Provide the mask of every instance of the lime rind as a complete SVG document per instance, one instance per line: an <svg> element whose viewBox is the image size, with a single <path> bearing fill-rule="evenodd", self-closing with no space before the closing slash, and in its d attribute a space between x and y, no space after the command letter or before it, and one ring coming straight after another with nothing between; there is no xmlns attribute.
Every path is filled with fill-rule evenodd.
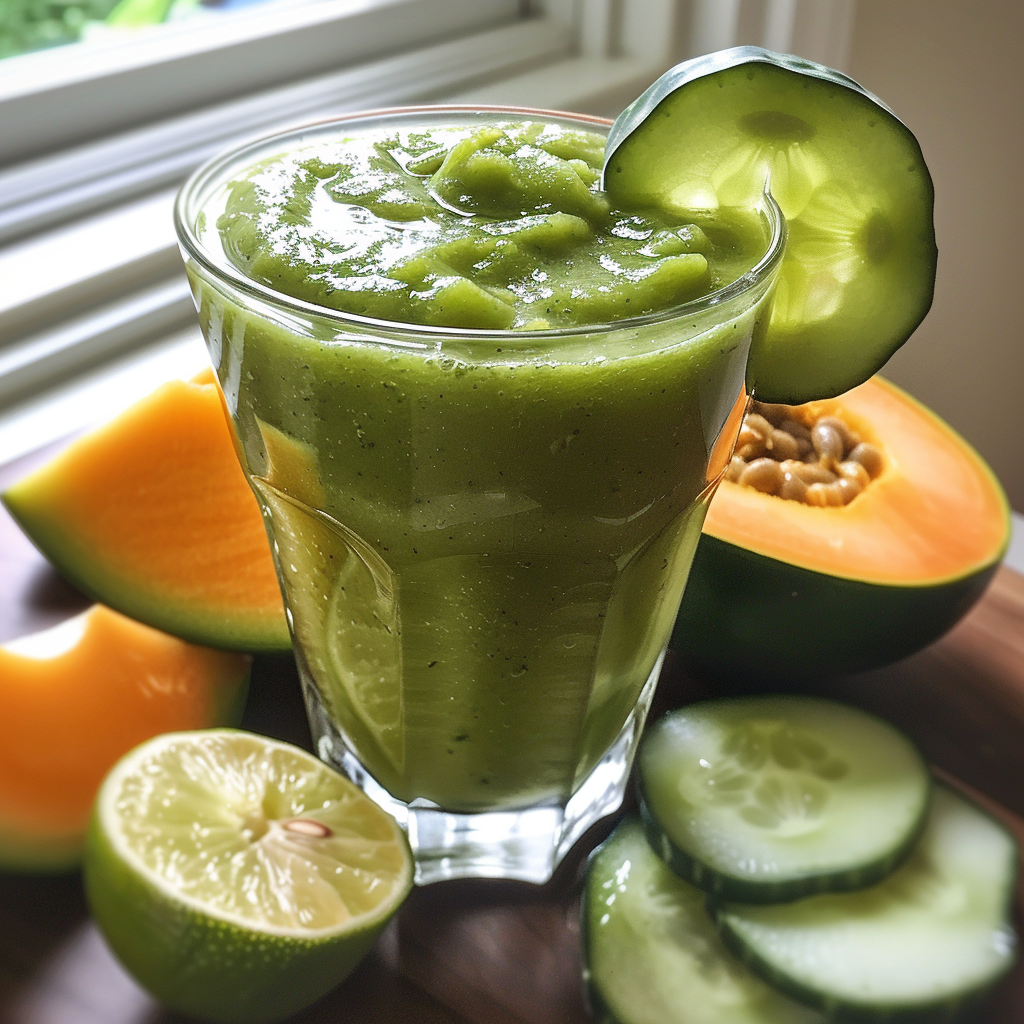
<svg viewBox="0 0 1024 1024"><path fill-rule="evenodd" d="M752 208L762 202L766 185L785 213L789 231L769 327L752 345L747 384L762 400L795 404L838 394L866 380L910 336L930 307L934 287L936 252L932 219L933 187L916 139L887 106L848 77L816 63L754 47L739 47L686 62L666 73L617 119L610 133L602 184L616 201L681 209Z"/></svg>
<svg viewBox="0 0 1024 1024"><path fill-rule="evenodd" d="M122 963L158 1000L177 1010L213 1021L276 1022L313 1002L344 979L368 951L411 888L413 865L408 843L398 824L350 783L304 751L267 738L227 729L165 735L136 748L116 765L102 786L90 826L85 863L86 892L99 928Z"/></svg>

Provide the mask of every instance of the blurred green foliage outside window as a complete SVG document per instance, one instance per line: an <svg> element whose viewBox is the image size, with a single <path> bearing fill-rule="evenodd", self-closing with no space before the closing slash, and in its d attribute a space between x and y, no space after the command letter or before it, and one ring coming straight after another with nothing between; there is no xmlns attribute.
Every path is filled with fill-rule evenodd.
<svg viewBox="0 0 1024 1024"><path fill-rule="evenodd" d="M0 59L135 28L163 23L203 12L231 9L258 3L263 0L0 0Z"/></svg>

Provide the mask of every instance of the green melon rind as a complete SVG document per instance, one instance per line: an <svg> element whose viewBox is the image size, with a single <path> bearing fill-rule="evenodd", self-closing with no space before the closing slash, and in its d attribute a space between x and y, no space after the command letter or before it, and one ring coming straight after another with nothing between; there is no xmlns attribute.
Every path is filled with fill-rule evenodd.
<svg viewBox="0 0 1024 1024"><path fill-rule="evenodd" d="M950 996L916 1004L874 1005L840 1000L829 997L813 987L802 984L755 953L729 925L729 905L715 899L708 908L726 948L754 973L780 992L809 1007L819 1010L831 1020L861 1024L934 1024L961 1020L981 1003L997 981L1014 967L1015 956L1008 957L1000 969L971 988ZM937 782L935 787L950 793L988 820L1005 835L1009 851L1004 869L1005 895L1004 921L1009 924L1017 872L1017 843L1015 838L1003 825L961 792ZM856 900L858 893L847 894Z"/></svg>
<svg viewBox="0 0 1024 1024"><path fill-rule="evenodd" d="M970 610L985 590L999 566L1006 544L993 554L993 561L958 578L920 585L883 584L844 578L781 562L704 533L700 540L669 645L695 665L714 674L767 682L780 679L832 676L881 667L913 654L945 634Z"/></svg>
<svg viewBox="0 0 1024 1024"><path fill-rule="evenodd" d="M738 126L739 118L769 108L813 125L834 176L847 171L849 179L835 178L871 220L878 213L884 244L874 246L869 238L846 241L788 217L789 237L779 276L777 297L801 280L807 258L821 260L816 248L825 236L824 256L859 258L857 274L847 284L839 310L811 322L798 315L787 320L780 300L764 337L753 342L746 383L761 401L795 404L838 395L869 378L908 339L930 309L935 284L936 250L933 223L934 189L916 138L883 103L846 76L816 63L746 45L687 61L666 73L618 118L610 133L602 184L617 201L659 204L659 188L684 205L693 205L694 168L721 166L734 156L745 139ZM752 182L745 204L757 204L760 182ZM883 194L875 196L861 187L870 179ZM787 204L777 192L785 213Z"/></svg>
<svg viewBox="0 0 1024 1024"><path fill-rule="evenodd" d="M77 542L65 519L54 519L33 500L30 477L0 495L0 499L23 531L49 562L77 589L90 598L143 623L190 642L223 650L253 653L277 653L290 651L292 646L285 619L275 610L272 614L248 616L221 605L202 604L199 600L182 601L168 600L166 595L147 586L144 580L127 578L116 573ZM73 518L73 510L67 510L67 518Z"/></svg>

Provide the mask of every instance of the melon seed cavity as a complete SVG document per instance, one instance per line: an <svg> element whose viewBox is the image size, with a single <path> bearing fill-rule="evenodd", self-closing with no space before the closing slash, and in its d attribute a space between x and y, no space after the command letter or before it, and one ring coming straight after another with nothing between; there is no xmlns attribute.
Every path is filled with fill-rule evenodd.
<svg viewBox="0 0 1024 1024"><path fill-rule="evenodd" d="M840 418L830 413L815 414L811 407L760 403L755 401L746 415L737 439L736 449L725 475L726 479L765 493L819 507L837 507L849 504L883 469L883 454L877 447L865 442Z"/></svg>

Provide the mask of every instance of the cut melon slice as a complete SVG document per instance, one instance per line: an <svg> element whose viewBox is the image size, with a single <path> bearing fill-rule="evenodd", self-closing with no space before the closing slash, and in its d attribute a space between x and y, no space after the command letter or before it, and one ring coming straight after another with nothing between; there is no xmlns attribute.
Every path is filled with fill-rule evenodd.
<svg viewBox="0 0 1024 1024"><path fill-rule="evenodd" d="M191 382L171 381L104 426L73 442L54 460L14 485L2 496L6 506L34 543L70 582L90 596L138 620L193 642L230 650L265 652L291 648L281 596L259 507L237 461L217 384L208 370Z"/></svg>
<svg viewBox="0 0 1024 1024"><path fill-rule="evenodd" d="M238 721L246 692L250 658L189 644L98 605L56 627L0 646L0 868L55 870L73 866L79 859L95 794L106 772L121 756L141 742L163 732L201 728Z"/></svg>

